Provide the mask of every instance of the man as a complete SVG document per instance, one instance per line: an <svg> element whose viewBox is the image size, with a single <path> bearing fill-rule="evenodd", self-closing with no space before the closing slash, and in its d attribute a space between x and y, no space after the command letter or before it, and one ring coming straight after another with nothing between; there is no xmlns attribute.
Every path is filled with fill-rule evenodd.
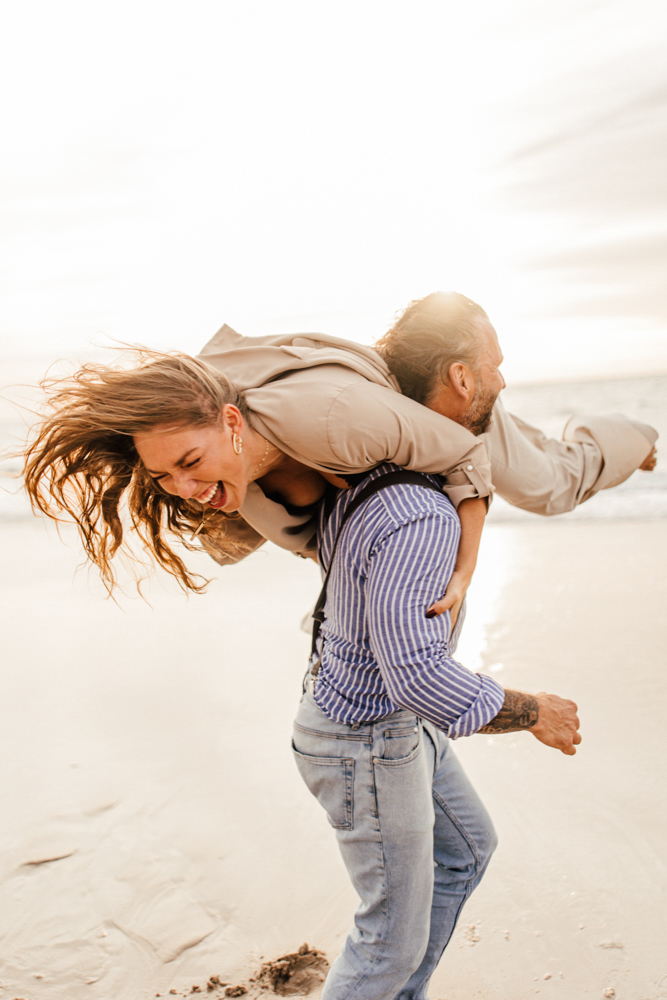
<svg viewBox="0 0 667 1000"><path fill-rule="evenodd" d="M399 384L403 394L468 428L485 443L491 462L494 487L501 496L515 506L544 515L567 512L599 491L622 483L636 468L651 472L656 466L655 431L646 425L622 416L574 416L567 422L562 441L551 440L519 418L507 414L498 396L506 384L499 368L504 360L496 332L483 308L460 294L437 292L411 304L375 346Z"/></svg>
<svg viewBox="0 0 667 1000"><path fill-rule="evenodd" d="M361 901L352 931L332 967L324 987L323 1000L424 1000L431 976L453 932L463 904L482 877L496 843L492 823L453 753L450 740L480 732L510 732L528 728L539 741L573 755L580 740L576 704L553 695L504 691L493 679L470 672L453 658L463 615L452 632L450 615L428 618L426 611L442 591L454 567L460 536L457 514L433 476L434 490L410 484L390 485L364 500L343 526L329 576L324 622L294 729L294 754L303 779L327 812L349 874ZM350 489L340 491L330 516L321 511L317 546L321 565L328 568L345 511L368 484L379 481L395 467L384 464ZM475 414L474 398L459 414L467 420Z"/></svg>
<svg viewBox="0 0 667 1000"><path fill-rule="evenodd" d="M650 470L655 464L655 430L623 416L573 416L566 426L563 441L555 441L504 410L498 395L505 383L498 369L502 357L495 332L484 310L460 294L438 292L412 303L374 349L331 336L310 334L244 338L225 325L204 348L200 357L247 391L249 405L259 420L259 432L284 450L294 441L294 457L326 472L364 471L383 460L425 472L448 473L445 490L457 509L464 500L487 496L492 488L512 504L545 516L569 511L599 491L621 483L638 468ZM290 514L281 505L268 500L257 485L252 483L238 521L226 524L227 534L238 533L247 554L268 538L291 551L306 551L314 529L309 517ZM217 552L214 541L202 539L211 555L223 564L239 558ZM449 419L438 423L433 414Z"/></svg>

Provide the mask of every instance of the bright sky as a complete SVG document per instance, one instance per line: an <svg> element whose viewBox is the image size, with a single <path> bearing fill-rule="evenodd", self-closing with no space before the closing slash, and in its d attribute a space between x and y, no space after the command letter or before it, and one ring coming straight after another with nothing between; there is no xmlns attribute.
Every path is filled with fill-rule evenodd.
<svg viewBox="0 0 667 1000"><path fill-rule="evenodd" d="M456 288L482 303L499 329L509 379L667 369L667 185L665 168L667 7L662 0L426 0L408 3L239 0L48 2L6 3L0 18L0 254L2 306L0 346L5 355L80 353L109 337L195 351L225 321L246 333L317 329L372 342L411 299L439 288Z"/></svg>

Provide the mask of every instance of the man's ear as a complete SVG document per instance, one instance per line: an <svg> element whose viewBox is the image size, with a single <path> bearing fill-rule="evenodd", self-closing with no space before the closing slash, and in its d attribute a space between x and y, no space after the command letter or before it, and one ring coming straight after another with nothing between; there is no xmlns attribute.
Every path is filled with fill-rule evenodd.
<svg viewBox="0 0 667 1000"><path fill-rule="evenodd" d="M448 374L448 381L452 390L465 402L469 402L474 394L474 382L472 372L464 363L456 362L450 366Z"/></svg>

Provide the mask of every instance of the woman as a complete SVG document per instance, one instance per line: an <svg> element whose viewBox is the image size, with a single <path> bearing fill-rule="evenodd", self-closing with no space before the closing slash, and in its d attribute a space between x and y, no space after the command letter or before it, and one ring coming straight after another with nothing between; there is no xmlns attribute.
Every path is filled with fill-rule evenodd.
<svg viewBox="0 0 667 1000"><path fill-rule="evenodd" d="M120 512L126 502L130 524L150 555L187 590L201 591L206 583L191 573L171 542L176 540L193 550L198 539L222 562L234 562L264 541L237 512L249 505L256 513L279 502L293 517L295 524L284 529L288 547L308 554L314 510L329 484L348 485L340 476L364 472L357 459L334 457L330 440L323 441L319 457L317 439L304 434L303 461L299 460L294 438L299 432L285 414L286 443L276 437L276 426L265 427L266 415L260 399L257 413L250 410L247 399L221 372L192 357L138 350L133 368L86 365L71 378L50 384L50 414L38 426L26 454L25 485L35 509L55 519L68 515L76 521L89 559L96 564L110 592L116 583L113 559L124 551L139 562ZM400 427L383 442L359 429L360 446L368 445L363 459L373 468L381 459L409 461ZM480 450L473 436L453 423L451 454L467 456ZM450 423L406 399L425 420L424 440L442 436L442 424ZM462 596L450 590L444 605L448 608ZM375 420L384 420L382 404L374 408ZM473 572L465 564L460 569L462 582ZM247 495L254 490L252 504Z"/></svg>

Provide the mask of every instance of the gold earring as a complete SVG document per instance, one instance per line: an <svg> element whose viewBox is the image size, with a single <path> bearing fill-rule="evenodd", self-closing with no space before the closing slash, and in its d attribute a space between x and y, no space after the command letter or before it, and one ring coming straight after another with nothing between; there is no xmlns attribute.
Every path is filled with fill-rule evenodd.
<svg viewBox="0 0 667 1000"><path fill-rule="evenodd" d="M242 438L238 434L234 433L232 436L232 440L233 448L236 454L239 455L242 453L243 445Z"/></svg>

